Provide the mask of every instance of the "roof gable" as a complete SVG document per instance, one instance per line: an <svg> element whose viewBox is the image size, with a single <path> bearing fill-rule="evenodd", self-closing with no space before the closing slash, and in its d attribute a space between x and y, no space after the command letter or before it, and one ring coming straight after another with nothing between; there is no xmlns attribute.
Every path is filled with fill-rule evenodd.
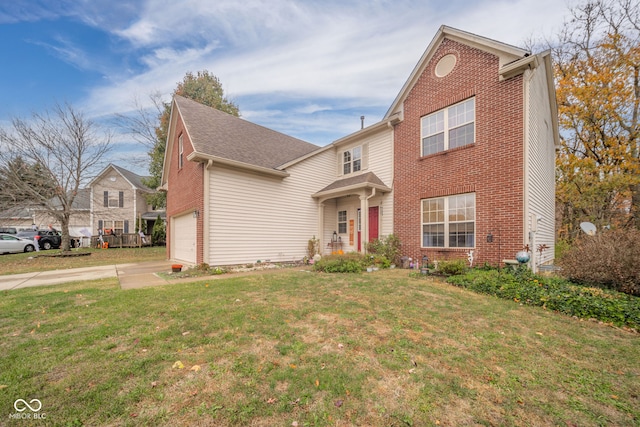
<svg viewBox="0 0 640 427"><path fill-rule="evenodd" d="M529 55L526 50L510 45L477 35L443 25L439 29L420 59L389 109L385 115L384 119L390 119L395 115L401 115L403 102L426 68L438 48L445 38L467 45L492 54L498 57L500 68Z"/></svg>
<svg viewBox="0 0 640 427"><path fill-rule="evenodd" d="M98 181L102 180L107 173L111 170L115 170L119 174L135 189L136 189L148 192L153 191L142 182L143 177L116 165L110 164L102 171L89 183L89 187L95 185Z"/></svg>
<svg viewBox="0 0 640 427"><path fill-rule="evenodd" d="M178 111L186 129L195 153L215 157L262 168L277 169L282 165L318 149L316 145L292 137L228 114L176 94L174 98L174 106Z"/></svg>

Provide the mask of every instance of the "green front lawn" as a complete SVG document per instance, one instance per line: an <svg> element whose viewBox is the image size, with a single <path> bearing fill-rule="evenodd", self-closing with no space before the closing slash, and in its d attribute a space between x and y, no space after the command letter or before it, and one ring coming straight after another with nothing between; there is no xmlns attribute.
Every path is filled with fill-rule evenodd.
<svg viewBox="0 0 640 427"><path fill-rule="evenodd" d="M144 247L142 248L124 248L100 249L88 248L72 249L71 254L82 254L91 253L87 256L67 257L56 257L62 252L59 250L52 250L18 254L0 255L0 275L26 273L38 271L84 267L161 260L166 259L166 247Z"/></svg>
<svg viewBox="0 0 640 427"><path fill-rule="evenodd" d="M126 291L119 289L116 279L10 291L0 294L0 425L25 426L25 420L10 419L16 399L39 399L48 425L146 425L391 426L532 425L629 426L640 425L640 338L634 333L478 294L433 279L409 278L406 269L357 274L324 274L291 270L237 277L224 275L213 280Z"/></svg>

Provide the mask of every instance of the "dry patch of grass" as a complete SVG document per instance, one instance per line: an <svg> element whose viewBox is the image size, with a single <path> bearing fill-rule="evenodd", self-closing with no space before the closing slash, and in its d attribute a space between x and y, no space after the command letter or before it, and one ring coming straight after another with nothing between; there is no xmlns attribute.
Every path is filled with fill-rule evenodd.
<svg viewBox="0 0 640 427"><path fill-rule="evenodd" d="M11 405L18 398L40 398L50 423L66 425L293 425L440 425L445 426L478 425L528 426L533 425L637 425L640 421L640 399L638 390L640 345L638 335L590 322L582 322L539 309L479 295L434 280L412 279L400 270L354 275L328 275L291 270L283 272L222 277L214 281L123 291L112 281L19 290L3 294L0 303L0 334L8 338L0 342L0 387L0 414L13 412Z"/></svg>
<svg viewBox="0 0 640 427"><path fill-rule="evenodd" d="M59 257L53 255L59 254L60 250L53 250L18 254L0 255L0 275L16 274L40 271L107 265L152 261L166 260L166 247L144 247L142 248L126 248L100 249L86 248L74 249L73 253L89 253L89 256Z"/></svg>

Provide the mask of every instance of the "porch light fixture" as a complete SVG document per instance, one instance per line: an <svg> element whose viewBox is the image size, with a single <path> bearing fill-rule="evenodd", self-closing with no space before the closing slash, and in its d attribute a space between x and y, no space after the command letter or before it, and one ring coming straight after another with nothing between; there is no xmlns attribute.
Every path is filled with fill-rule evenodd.
<svg viewBox="0 0 640 427"><path fill-rule="evenodd" d="M334 231L333 234L332 240L333 242L337 242L338 240L338 236L336 231Z"/></svg>
<svg viewBox="0 0 640 427"><path fill-rule="evenodd" d="M492 243L493 241L493 236L490 230L486 237L486 242L488 243Z"/></svg>
<svg viewBox="0 0 640 427"><path fill-rule="evenodd" d="M199 212L198 210L194 210L193 213L193 218L198 218L199 216Z"/></svg>

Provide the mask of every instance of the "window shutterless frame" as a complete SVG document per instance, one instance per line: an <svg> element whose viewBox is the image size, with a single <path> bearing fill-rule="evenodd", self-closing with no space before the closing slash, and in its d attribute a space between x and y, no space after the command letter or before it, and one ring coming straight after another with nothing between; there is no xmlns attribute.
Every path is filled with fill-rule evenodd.
<svg viewBox="0 0 640 427"><path fill-rule="evenodd" d="M428 248L475 248L476 229L475 224L475 193L464 194L426 199L421 200L421 247Z"/></svg>
<svg viewBox="0 0 640 427"><path fill-rule="evenodd" d="M421 156L426 156L458 147L475 143L475 98L471 98L462 102L452 105L421 118Z"/></svg>

